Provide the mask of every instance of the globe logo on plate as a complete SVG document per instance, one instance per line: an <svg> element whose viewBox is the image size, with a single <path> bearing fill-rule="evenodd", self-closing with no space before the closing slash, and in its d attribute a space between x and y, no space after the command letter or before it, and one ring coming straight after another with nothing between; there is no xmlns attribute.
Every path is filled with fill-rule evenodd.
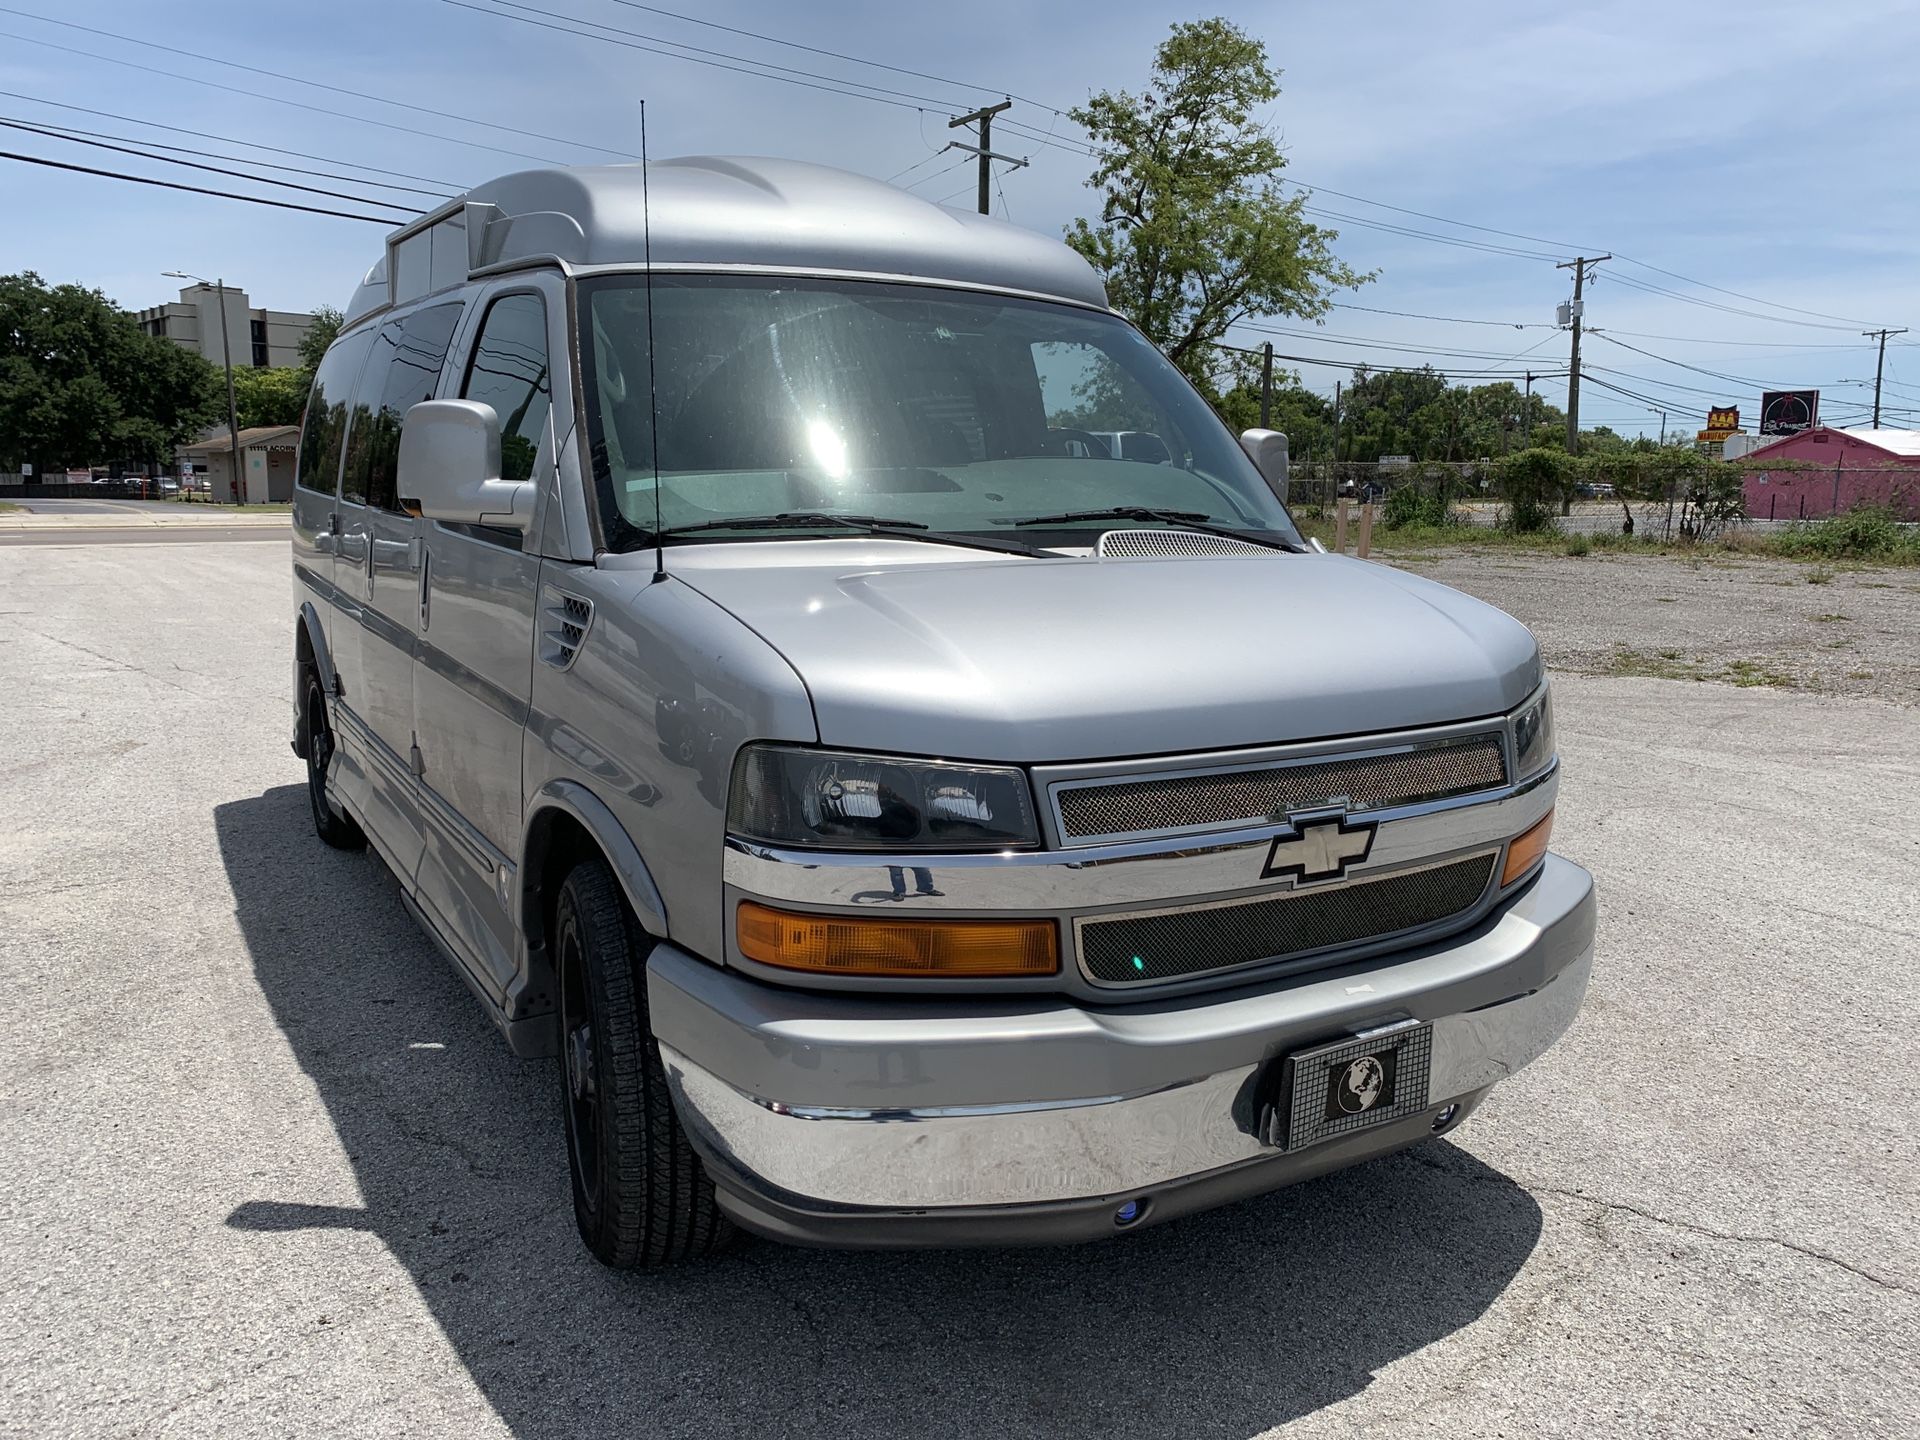
<svg viewBox="0 0 1920 1440"><path fill-rule="evenodd" d="M1335 1103L1342 1113L1352 1115L1364 1113L1374 1107L1379 1101L1384 1090L1385 1069L1375 1056L1369 1055L1355 1060L1345 1067L1336 1083Z"/></svg>

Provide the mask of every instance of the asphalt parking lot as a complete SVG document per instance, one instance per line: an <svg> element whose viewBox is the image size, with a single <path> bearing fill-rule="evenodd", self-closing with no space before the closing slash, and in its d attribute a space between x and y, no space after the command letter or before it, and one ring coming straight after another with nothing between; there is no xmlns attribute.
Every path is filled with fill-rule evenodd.
<svg viewBox="0 0 1920 1440"><path fill-rule="evenodd" d="M1920 1426L1920 984L1920 710L1880 699L1566 672L1556 680L1564 783L1555 845L1599 877L1600 939L1592 995L1573 1031L1447 1140L1296 1189L1100 1245L1053 1251L841 1255L764 1245L670 1276L612 1276L588 1259L572 1231L553 1062L516 1062L407 916L377 859L328 851L312 837L290 731L287 556L269 543L91 544L0 553L0 1057L0 1430L12 1435L1019 1436L1912 1436ZM1539 603L1578 604L1577 565Z"/></svg>

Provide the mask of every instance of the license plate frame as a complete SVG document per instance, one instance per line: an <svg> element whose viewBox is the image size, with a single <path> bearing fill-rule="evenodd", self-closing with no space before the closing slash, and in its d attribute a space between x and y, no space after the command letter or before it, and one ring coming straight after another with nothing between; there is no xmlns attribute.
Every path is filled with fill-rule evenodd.
<svg viewBox="0 0 1920 1440"><path fill-rule="evenodd" d="M1259 1120L1262 1140L1283 1150L1294 1151L1419 1114L1430 1106L1433 1028L1431 1024L1411 1020L1361 1033L1349 1034L1286 1054L1270 1063Z"/></svg>

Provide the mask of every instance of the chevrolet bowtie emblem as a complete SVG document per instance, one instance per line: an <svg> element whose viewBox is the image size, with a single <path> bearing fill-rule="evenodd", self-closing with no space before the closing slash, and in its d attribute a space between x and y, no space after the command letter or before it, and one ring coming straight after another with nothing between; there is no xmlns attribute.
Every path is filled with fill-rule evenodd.
<svg viewBox="0 0 1920 1440"><path fill-rule="evenodd" d="M1343 878L1349 866L1364 861L1370 852L1376 826L1371 823L1349 823L1344 815L1338 814L1317 818L1293 820L1293 832L1273 838L1262 871L1262 878L1292 877L1303 883Z"/></svg>

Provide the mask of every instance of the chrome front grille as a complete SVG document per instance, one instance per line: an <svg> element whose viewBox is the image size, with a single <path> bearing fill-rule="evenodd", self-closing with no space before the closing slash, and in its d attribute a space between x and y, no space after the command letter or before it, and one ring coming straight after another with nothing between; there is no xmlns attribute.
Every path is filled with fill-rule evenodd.
<svg viewBox="0 0 1920 1440"><path fill-rule="evenodd" d="M1272 897L1080 921L1077 927L1081 964L1095 984L1128 986L1182 979L1264 961L1297 959L1432 928L1471 912L1488 889L1498 851L1330 887L1288 891Z"/></svg>
<svg viewBox="0 0 1920 1440"><path fill-rule="evenodd" d="M1501 787L1506 783L1505 750L1499 732L1484 732L1352 755L1126 780L1063 783L1054 788L1061 835L1070 844L1122 836L1255 824L1296 811L1337 804L1356 812L1429 802Z"/></svg>

